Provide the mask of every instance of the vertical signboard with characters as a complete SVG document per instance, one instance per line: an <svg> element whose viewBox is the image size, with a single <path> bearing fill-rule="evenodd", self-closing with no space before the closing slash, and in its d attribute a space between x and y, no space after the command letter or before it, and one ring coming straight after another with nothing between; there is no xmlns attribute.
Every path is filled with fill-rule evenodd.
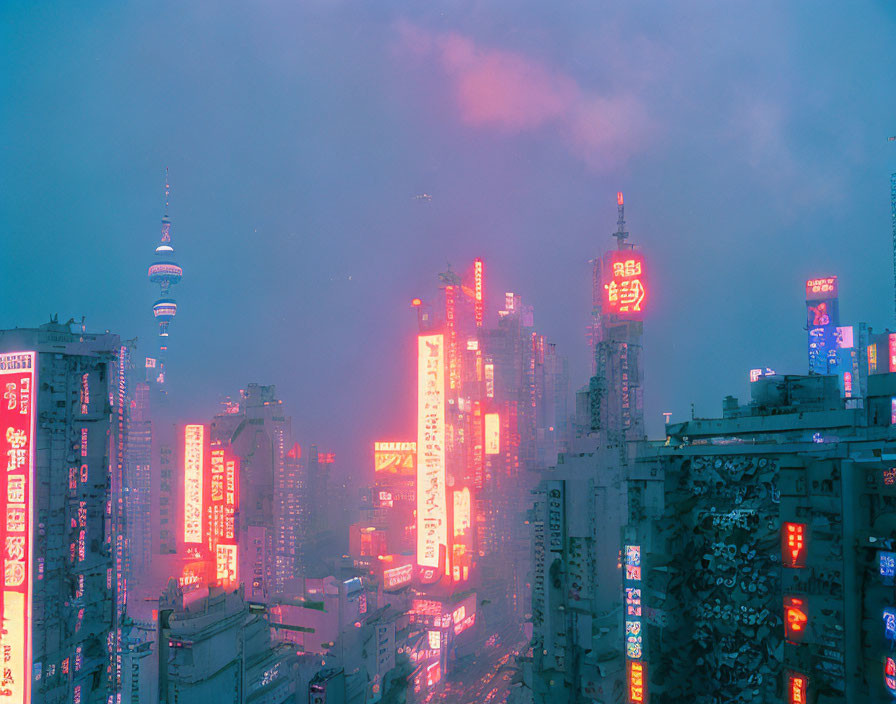
<svg viewBox="0 0 896 704"><path fill-rule="evenodd" d="M642 320L647 296L647 290L643 254L633 250L625 250L612 250L605 256L603 277L604 285L604 312L628 319Z"/></svg>
<svg viewBox="0 0 896 704"><path fill-rule="evenodd" d="M445 362L445 340L442 334L419 335L418 342L418 388L417 493L417 560L424 581L431 581L438 577L443 569L448 542L446 471Z"/></svg>
<svg viewBox="0 0 896 704"><path fill-rule="evenodd" d="M30 703L31 675L31 612L32 592L31 579L34 458L34 420L35 366L36 356L33 351L0 355L0 383L3 395L0 401L0 456L6 464L0 483L4 519L0 523L3 545L3 584L0 611L2 626L0 633L0 662L3 674L0 701L21 704Z"/></svg>
<svg viewBox="0 0 896 704"><path fill-rule="evenodd" d="M810 373L821 374L835 374L839 372L838 330L839 320L838 287L837 276L818 278L806 281L806 294L809 366Z"/></svg>

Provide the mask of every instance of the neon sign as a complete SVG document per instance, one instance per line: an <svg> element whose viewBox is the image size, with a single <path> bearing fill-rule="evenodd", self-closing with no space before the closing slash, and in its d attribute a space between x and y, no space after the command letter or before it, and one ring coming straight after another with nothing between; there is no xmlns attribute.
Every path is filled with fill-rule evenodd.
<svg viewBox="0 0 896 704"><path fill-rule="evenodd" d="M495 455L500 454L500 417L498 413L486 413L484 416L484 433L485 455Z"/></svg>
<svg viewBox="0 0 896 704"><path fill-rule="evenodd" d="M807 698L808 679L805 675L796 673L790 673L788 677L788 688L789 704L806 704Z"/></svg>
<svg viewBox="0 0 896 704"><path fill-rule="evenodd" d="M413 475L416 462L416 442L374 442L374 472L401 475Z"/></svg>
<svg viewBox="0 0 896 704"><path fill-rule="evenodd" d="M633 581L641 581L641 555L640 546L634 546L630 545L625 547L625 579Z"/></svg>
<svg viewBox="0 0 896 704"><path fill-rule="evenodd" d="M892 585L893 581L896 576L896 553L883 551L879 553L879 572L885 585Z"/></svg>
<svg viewBox="0 0 896 704"><path fill-rule="evenodd" d="M896 640L896 609L892 608L885 608L882 613L884 624L885 637L888 641L892 641Z"/></svg>
<svg viewBox="0 0 896 704"><path fill-rule="evenodd" d="M201 544L203 540L203 486L205 429L203 425L194 424L185 425L184 437L185 441L184 478L184 542L190 544Z"/></svg>
<svg viewBox="0 0 896 704"><path fill-rule="evenodd" d="M805 566L805 531L806 525L799 523L784 523L782 527L782 562L785 567L801 568Z"/></svg>
<svg viewBox="0 0 896 704"><path fill-rule="evenodd" d="M1 529L3 536L3 583L0 610L3 622L0 631L0 662L2 666L2 700L23 704L31 700L31 611L32 591L31 566L33 559L33 547L31 543L33 505L32 501L34 420L33 393L35 385L35 352L0 354L0 383L3 389L3 399L0 403L0 456L6 459L6 470L0 477L0 502L5 519Z"/></svg>
<svg viewBox="0 0 896 704"><path fill-rule="evenodd" d="M630 659L637 660L641 659L642 653L642 623L638 620L625 620L626 646L626 656Z"/></svg>
<svg viewBox="0 0 896 704"><path fill-rule="evenodd" d="M624 317L640 319L646 297L646 290L643 273L643 254L630 250L614 250L609 253L607 264L604 302L607 312Z"/></svg>
<svg viewBox="0 0 896 704"><path fill-rule="evenodd" d="M226 587L232 586L236 584L238 571L237 563L238 549L237 545L231 545L219 543L216 547L216 577L219 585Z"/></svg>
<svg viewBox="0 0 896 704"><path fill-rule="evenodd" d="M896 662L892 657L887 657L885 661L884 674L884 683L887 690L890 694L896 696Z"/></svg>
<svg viewBox="0 0 896 704"><path fill-rule="evenodd" d="M383 574L384 589L389 590L395 589L411 582L413 575L413 565L408 564L400 567L385 570Z"/></svg>
<svg viewBox="0 0 896 704"><path fill-rule="evenodd" d="M801 640L806 630L808 622L807 607L804 600L796 597L784 597L785 626L785 632L788 640L795 641Z"/></svg>
<svg viewBox="0 0 896 704"><path fill-rule="evenodd" d="M646 689L645 685L646 677L646 664L640 661L629 661L628 671L629 677L629 702L632 704L643 704L646 700Z"/></svg>
<svg viewBox="0 0 896 704"><path fill-rule="evenodd" d="M483 311L484 307L483 300L483 260L477 257L474 261L474 289L475 293L474 312L474 319L477 327L481 327L483 323Z"/></svg>
<svg viewBox="0 0 896 704"><path fill-rule="evenodd" d="M418 336L418 437L417 446L419 450L417 473L417 563L423 567L440 568L440 548L447 549L448 535L446 496L445 431L445 373L444 334Z"/></svg>

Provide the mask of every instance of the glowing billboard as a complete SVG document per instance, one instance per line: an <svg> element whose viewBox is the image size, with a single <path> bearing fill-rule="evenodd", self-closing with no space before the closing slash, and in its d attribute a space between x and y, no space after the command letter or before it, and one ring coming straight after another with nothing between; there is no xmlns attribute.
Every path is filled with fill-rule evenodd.
<svg viewBox="0 0 896 704"><path fill-rule="evenodd" d="M203 540L203 487L205 432L204 424L190 424L185 426L184 437L184 542L188 544L201 544Z"/></svg>
<svg viewBox="0 0 896 704"><path fill-rule="evenodd" d="M645 694L646 690L645 684L646 680L646 664L640 661L629 661L628 668L628 679L629 701L632 704L643 704L646 700Z"/></svg>
<svg viewBox="0 0 896 704"><path fill-rule="evenodd" d="M807 704L807 697L808 679L805 675L797 673L790 673L788 676L788 704Z"/></svg>
<svg viewBox="0 0 896 704"><path fill-rule="evenodd" d="M792 642L796 642L801 641L808 625L808 610L804 599L789 596L785 596L784 600L785 626L785 634L787 639Z"/></svg>
<svg viewBox="0 0 896 704"><path fill-rule="evenodd" d="M446 496L445 413L445 365L444 334L429 334L418 336L418 424L417 509L417 562L421 567L440 568L440 552L447 549L448 534Z"/></svg>
<svg viewBox="0 0 896 704"><path fill-rule="evenodd" d="M219 543L216 547L216 577L219 585L225 587L235 586L238 578L238 546Z"/></svg>
<svg viewBox="0 0 896 704"><path fill-rule="evenodd" d="M614 250L609 252L605 260L604 281L604 302L605 312L632 319L641 319L647 295L645 280L644 258L642 254L633 250Z"/></svg>
<svg viewBox="0 0 896 704"><path fill-rule="evenodd" d="M483 292L483 260L477 257L474 261L474 285L475 291L474 318L476 326L481 327L483 323L484 315Z"/></svg>
<svg viewBox="0 0 896 704"><path fill-rule="evenodd" d="M806 282L806 294L809 366L811 373L824 374L837 373L839 365L838 338L839 314L837 276L817 279L811 279Z"/></svg>
<svg viewBox="0 0 896 704"><path fill-rule="evenodd" d="M801 568L805 566L805 535L806 523L783 523L782 530L782 563L784 567Z"/></svg>
<svg viewBox="0 0 896 704"><path fill-rule="evenodd" d="M32 646L31 641L31 604L32 600L31 569L33 547L31 543L33 508L32 502L34 421L35 352L0 354L0 383L4 397L0 401L0 456L6 458L7 467L0 480L0 501L5 520L0 526L3 537L3 573L4 577L0 607L2 626L0 630L0 658L3 673L1 694L3 702L30 703Z"/></svg>
<svg viewBox="0 0 896 704"><path fill-rule="evenodd" d="M383 572L383 588L386 590L396 589L411 582L413 575L413 565L408 564L399 567L388 569Z"/></svg>
<svg viewBox="0 0 896 704"><path fill-rule="evenodd" d="M417 444L413 442L374 442L374 468L376 473L410 476L414 475L416 463L416 452Z"/></svg>
<svg viewBox="0 0 896 704"><path fill-rule="evenodd" d="M485 455L496 455L500 453L500 418L498 413L487 413L484 415L485 423L485 431L484 435Z"/></svg>
<svg viewBox="0 0 896 704"><path fill-rule="evenodd" d="M465 487L464 488L453 492L454 530L454 537L460 537L464 535L471 525L471 497L469 488Z"/></svg>

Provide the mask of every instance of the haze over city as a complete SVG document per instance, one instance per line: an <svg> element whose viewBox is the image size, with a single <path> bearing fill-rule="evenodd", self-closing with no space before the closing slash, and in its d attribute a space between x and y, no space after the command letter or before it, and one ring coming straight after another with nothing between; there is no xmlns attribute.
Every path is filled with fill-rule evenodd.
<svg viewBox="0 0 896 704"><path fill-rule="evenodd" d="M795 3L283 2L44 3L9 0L0 7L0 130L4 136L0 178L0 370L16 375L15 402L35 425L12 425L3 453L31 448L27 478L46 477L47 493L6 502L34 519L3 536L27 535L25 615L5 616L28 631L6 701L73 702L205 700L223 686L210 676L194 691L175 650L199 636L173 624L203 613L254 614L238 638L260 638L257 682L241 660L238 701L303 702L352 702L396 701L672 702L703 682L705 702L883 702L896 692L896 594L885 564L896 551L885 466L896 453L896 196L896 6L888 2ZM81 639L84 606L61 643L49 646L31 620L57 600L76 613L90 574L99 592L93 670L56 680L93 645ZM769 613L754 631L696 625L750 568L751 597L730 607ZM352 658L389 623L391 667ZM55 452L59 422L82 461ZM727 565L723 544L752 555L747 567ZM710 642L739 655L712 657L686 649ZM657 580L679 569L685 595ZM750 655L752 641L784 655ZM51 359L55 334L67 367ZM780 445L751 455L740 445Z"/></svg>

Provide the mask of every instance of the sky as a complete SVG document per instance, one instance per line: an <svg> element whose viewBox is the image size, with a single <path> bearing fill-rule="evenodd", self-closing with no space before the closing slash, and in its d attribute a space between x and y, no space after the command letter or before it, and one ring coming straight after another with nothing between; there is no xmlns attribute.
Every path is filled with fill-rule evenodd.
<svg viewBox="0 0 896 704"><path fill-rule="evenodd" d="M0 6L0 298L0 328L37 326L54 314L138 340L138 355L152 354L156 344L151 308L158 290L145 278L159 234L166 166L170 171L173 242L186 277L174 290L179 306L171 337L171 393L185 420L205 420L249 382L277 385L300 442L335 452L344 472L367 475L373 440L415 437L414 296L434 296L440 270L464 270L476 255L485 260L487 308L493 317L509 290L534 307L536 326L569 358L572 389L587 383L590 365L584 333L590 314L590 260L614 244L617 190L625 192L627 228L648 259L652 291L644 327L645 401L648 432L661 437L664 410L675 419L719 415L725 394L747 397L750 367L806 372L804 280L821 275L839 275L841 320L881 329L894 323L889 173L896 170L896 42L896 6L891 2L568 2L460 0L449 2L252 1L38 3L8 0Z"/></svg>

